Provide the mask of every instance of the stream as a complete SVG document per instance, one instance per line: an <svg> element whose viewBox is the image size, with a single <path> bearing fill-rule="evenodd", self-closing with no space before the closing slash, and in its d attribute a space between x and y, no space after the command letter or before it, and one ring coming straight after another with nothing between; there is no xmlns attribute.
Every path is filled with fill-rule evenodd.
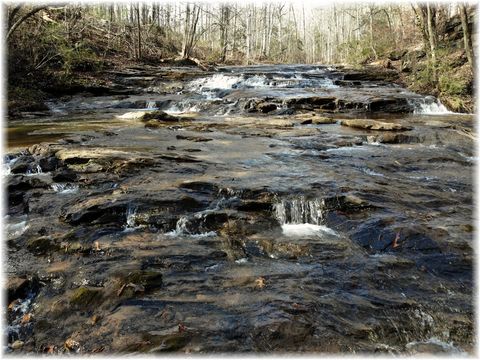
<svg viewBox="0 0 480 360"><path fill-rule="evenodd" d="M2 170L9 204L4 213L8 288L8 301L5 352L52 353L153 353L169 351L185 353L256 352L378 353L399 354L434 353L465 354L473 352L473 223L474 115L450 113L436 98L413 93L378 74L332 66L299 65L223 66L213 73L193 69L144 66L112 72L112 91L99 95L81 93L49 101L50 111L25 114L6 123L7 147ZM178 118L174 121L142 121L142 116L158 109Z"/></svg>

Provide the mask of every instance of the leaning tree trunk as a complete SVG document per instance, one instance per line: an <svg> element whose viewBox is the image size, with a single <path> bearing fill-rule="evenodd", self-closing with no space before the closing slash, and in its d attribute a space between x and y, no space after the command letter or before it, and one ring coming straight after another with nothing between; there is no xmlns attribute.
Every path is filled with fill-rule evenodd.
<svg viewBox="0 0 480 360"><path fill-rule="evenodd" d="M9 28L6 36L7 42L11 37L12 35L15 31L22 23L35 14L40 11L47 8L47 6L38 6L33 8L22 16L21 16L13 23L14 18L17 13L20 9L21 8L17 6L16 8L12 10L12 12L9 17L9 23L12 22L12 24L9 24Z"/></svg>

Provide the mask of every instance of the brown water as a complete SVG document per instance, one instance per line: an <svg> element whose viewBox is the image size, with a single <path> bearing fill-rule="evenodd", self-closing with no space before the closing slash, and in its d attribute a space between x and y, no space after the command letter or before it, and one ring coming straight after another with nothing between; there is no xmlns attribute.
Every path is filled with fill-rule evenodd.
<svg viewBox="0 0 480 360"><path fill-rule="evenodd" d="M37 120L21 119L8 123L8 144L11 152L41 141L62 161L55 170L31 175L6 175L9 186L7 277L37 276L30 283L31 293L22 297L25 307L9 314L9 344L19 339L25 343L17 352L70 352L63 345L68 338L77 342L81 353L156 352L375 352L400 353L473 351L472 242L473 116L446 113L436 99L426 98L382 81L365 81L339 86L344 70L317 66L224 68L222 72L167 82L159 73L164 70L146 69L118 75L118 82L132 88L131 96L87 97L78 95L65 102L51 102L53 113ZM391 132L360 129L340 125L341 118L370 118L411 127L389 138ZM158 108L184 117L179 123L160 123L157 128L146 128L132 113ZM355 108L329 110L295 104L291 99L334 96L338 103L356 103ZM37 149L23 174L38 171L36 165L46 153ZM394 100L394 107L371 112L377 98ZM52 180L55 175L69 168L77 174L76 180ZM255 109L259 102L274 103L275 109L266 114ZM23 157L11 154L8 169L13 171ZM339 121L331 124L314 124L323 116ZM32 313L32 320L21 323L23 313ZM398 112L398 106L409 107L409 113Z"/></svg>

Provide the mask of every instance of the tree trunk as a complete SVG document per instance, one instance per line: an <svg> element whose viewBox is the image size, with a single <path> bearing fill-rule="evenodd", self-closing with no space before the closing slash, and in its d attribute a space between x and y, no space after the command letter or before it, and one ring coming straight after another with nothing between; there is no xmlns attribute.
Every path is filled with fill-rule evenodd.
<svg viewBox="0 0 480 360"><path fill-rule="evenodd" d="M474 56L472 44L471 34L469 30L468 23L468 19L466 7L464 3L462 3L458 5L460 14L463 32L464 45L468 61L473 68L474 66Z"/></svg>
<svg viewBox="0 0 480 360"><path fill-rule="evenodd" d="M8 30L6 37L7 41L9 40L11 36L14 32L22 23L35 14L40 11L47 8L47 6L38 6L33 8L28 12L15 21ZM13 20L13 15L12 17L12 22ZM15 10L16 9L12 10L15 11Z"/></svg>
<svg viewBox="0 0 480 360"><path fill-rule="evenodd" d="M429 40L431 58L433 71L433 78L434 82L437 82L437 73L436 44L436 36L434 20L434 12L431 8L430 3L427 3L427 25Z"/></svg>
<svg viewBox="0 0 480 360"><path fill-rule="evenodd" d="M136 8L137 24L137 30L138 34L137 35L138 46L137 55L137 59L141 59L142 57L141 37L141 32L140 13L140 6L138 3Z"/></svg>

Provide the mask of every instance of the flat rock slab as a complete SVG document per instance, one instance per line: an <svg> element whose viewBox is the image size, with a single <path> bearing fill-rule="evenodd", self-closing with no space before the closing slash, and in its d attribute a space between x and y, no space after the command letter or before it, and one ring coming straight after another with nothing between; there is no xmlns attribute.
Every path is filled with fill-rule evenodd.
<svg viewBox="0 0 480 360"><path fill-rule="evenodd" d="M348 120L341 120L341 125L356 128L371 130L392 131L396 131L411 130L412 128L408 126L403 125L394 123L390 123L373 120L367 119L350 119Z"/></svg>

